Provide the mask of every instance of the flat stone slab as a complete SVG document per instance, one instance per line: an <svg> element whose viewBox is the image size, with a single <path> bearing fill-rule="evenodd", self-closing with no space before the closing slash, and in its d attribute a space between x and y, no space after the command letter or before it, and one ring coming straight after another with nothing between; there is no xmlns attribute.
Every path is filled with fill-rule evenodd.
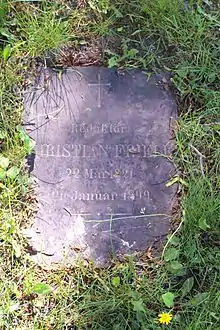
<svg viewBox="0 0 220 330"><path fill-rule="evenodd" d="M174 173L174 167L169 158L174 146L171 134L171 122L177 115L176 104L168 89L164 87L165 76L154 76L148 79L147 73L137 70L118 71L113 69L93 67L85 68L68 69L64 73L45 70L41 72L33 88L25 93L24 127L36 143L34 162L31 167L32 175L35 179L38 204L37 211L32 228L25 231L32 249L32 257L39 263L67 262L74 263L78 257L88 260L92 260L99 265L105 265L112 257L145 250L155 242L164 237L168 231L172 205L176 190L176 186L166 187L166 184Z"/></svg>

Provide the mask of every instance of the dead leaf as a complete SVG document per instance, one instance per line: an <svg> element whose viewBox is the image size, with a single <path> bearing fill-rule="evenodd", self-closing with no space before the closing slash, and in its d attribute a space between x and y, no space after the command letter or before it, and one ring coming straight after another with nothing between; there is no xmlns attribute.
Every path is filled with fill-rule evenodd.
<svg viewBox="0 0 220 330"><path fill-rule="evenodd" d="M152 260L153 259L152 252L152 246L150 246L147 251L147 255L148 259Z"/></svg>

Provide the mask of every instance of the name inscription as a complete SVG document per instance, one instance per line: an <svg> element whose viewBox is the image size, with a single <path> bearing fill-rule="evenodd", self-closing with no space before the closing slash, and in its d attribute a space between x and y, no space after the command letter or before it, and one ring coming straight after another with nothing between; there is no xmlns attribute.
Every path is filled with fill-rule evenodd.
<svg viewBox="0 0 220 330"><path fill-rule="evenodd" d="M99 144L94 145L78 144L63 144L65 145L57 144L56 145L50 144L39 144L36 148L36 154L43 157L70 158L68 157L79 158L98 158L102 159L103 157L116 158L127 157L125 158L134 157L138 157L145 158L151 156L154 152L151 147L147 146L143 144L130 145L120 144L113 145Z"/></svg>

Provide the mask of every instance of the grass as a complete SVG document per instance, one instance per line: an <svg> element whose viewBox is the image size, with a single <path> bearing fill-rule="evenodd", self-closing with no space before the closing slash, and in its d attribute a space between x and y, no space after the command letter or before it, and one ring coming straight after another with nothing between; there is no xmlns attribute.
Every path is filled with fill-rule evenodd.
<svg viewBox="0 0 220 330"><path fill-rule="evenodd" d="M27 56L31 56L33 57L41 55L46 54L50 51L55 50L67 41L68 37L67 22L62 22L61 18L56 18L56 11L51 11L50 8L44 7L42 9L36 8L36 11L33 15L33 9L31 8L23 14L18 14L19 35L22 40L21 46L19 50Z"/></svg>
<svg viewBox="0 0 220 330"><path fill-rule="evenodd" d="M27 2L4 1L0 3L0 43L2 51L0 62L0 140L1 156L10 162L0 173L0 295L0 329L7 329L144 329L160 329L166 327L158 324L158 313L171 311L174 317L167 328L192 330L219 329L220 287L219 269L220 259L220 218L220 200L219 196L220 180L220 122L220 84L218 70L220 62L220 43L219 39L220 9L217 2L167 0L115 1L99 1L89 0L85 8L75 7L67 1ZM31 71L36 57L45 64L49 55L59 65L63 63L66 47L70 46L73 52L67 55L74 66L75 55L86 51L94 42L101 47L104 65L123 67L141 67L153 72L166 69L172 73L172 86L177 98L180 115L175 131L177 149L172 156L181 174L181 211L176 215L175 235L169 236L162 260L143 256L114 264L108 269L97 269L92 265L84 266L80 264L68 269L43 271L29 262L24 251L25 244L20 229L28 223L32 209L32 192L26 172L24 159L31 147L30 142L21 129L22 104L19 91L26 82L26 73ZM163 294L171 293L171 303Z"/></svg>

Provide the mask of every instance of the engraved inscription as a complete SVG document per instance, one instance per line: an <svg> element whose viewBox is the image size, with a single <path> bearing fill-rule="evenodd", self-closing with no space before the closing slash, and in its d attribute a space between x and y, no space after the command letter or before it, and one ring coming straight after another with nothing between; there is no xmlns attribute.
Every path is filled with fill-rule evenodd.
<svg viewBox="0 0 220 330"><path fill-rule="evenodd" d="M124 192L123 199L126 200L136 200L137 198L141 199L143 198L147 198L148 200L150 199L150 195L148 190L140 191L142 190L131 190L129 191L125 193Z"/></svg>
<svg viewBox="0 0 220 330"><path fill-rule="evenodd" d="M52 195L54 196L52 197L58 197L62 200L67 201L65 200L76 201L108 201L120 200L129 201L133 201L137 199L147 198L148 200L150 199L150 195L148 190L129 190L129 191L125 193L119 194L115 192L80 192L77 190L73 190L70 195L64 192L66 191L54 191Z"/></svg>
<svg viewBox="0 0 220 330"><path fill-rule="evenodd" d="M119 122L120 123L111 123L101 124L97 122L98 123L91 124L87 124L83 122L84 123L77 123L72 124L72 129L73 133L76 133L86 135L86 133L103 134L108 134L106 133L115 134L122 134L129 131L128 127Z"/></svg>
<svg viewBox="0 0 220 330"><path fill-rule="evenodd" d="M67 144L63 145L57 144L56 145L50 144L38 144L36 150L37 155L44 157L69 158L67 157L82 158L101 158L105 157L118 158L124 157L128 158L133 157L138 157L145 158L151 156L157 150L152 150L152 146L147 146L143 144L130 145L118 144L114 145L98 144L94 145L78 144Z"/></svg>
<svg viewBox="0 0 220 330"><path fill-rule="evenodd" d="M111 87L111 84L109 83L104 83L106 84L101 83L101 77L99 73L98 75L98 83L93 83L87 84L91 87L96 86L94 87L98 87L98 108L102 107L101 106L101 88L102 86L106 86Z"/></svg>
<svg viewBox="0 0 220 330"><path fill-rule="evenodd" d="M118 168L109 171L105 170L99 170L91 168L88 169L88 168L81 170L78 168L67 168L66 173L67 175L71 176L75 179L114 179L119 177L125 179L132 179L133 177L133 169L129 170L126 170Z"/></svg>
<svg viewBox="0 0 220 330"><path fill-rule="evenodd" d="M68 199L72 201L113 201L117 199L118 195L116 192L80 192L76 190L71 193L71 195L67 194L63 191L59 192L53 192L53 197L58 197L62 200L68 200Z"/></svg>

